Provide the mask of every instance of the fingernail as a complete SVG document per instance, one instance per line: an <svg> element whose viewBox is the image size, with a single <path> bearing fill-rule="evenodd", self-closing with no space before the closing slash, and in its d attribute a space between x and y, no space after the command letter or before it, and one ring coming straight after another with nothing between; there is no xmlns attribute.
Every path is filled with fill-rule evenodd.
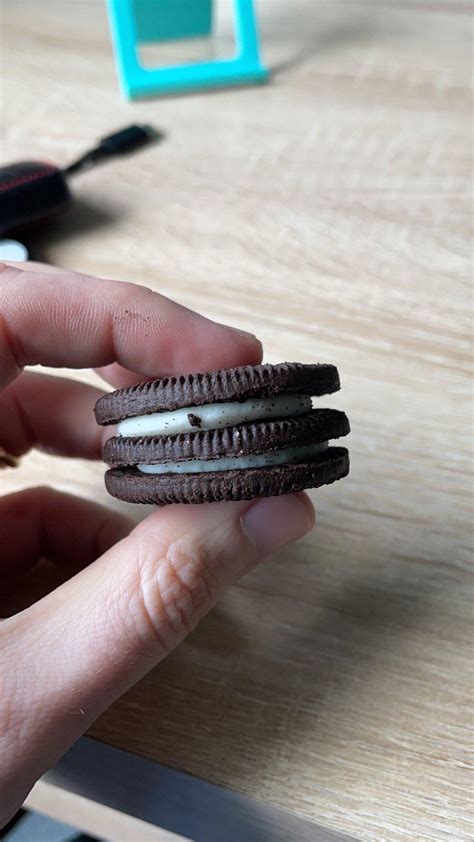
<svg viewBox="0 0 474 842"><path fill-rule="evenodd" d="M229 325L223 324L224 327L230 330L239 336L243 338L251 340L255 342L260 342L255 335L251 333L234 327Z"/></svg>
<svg viewBox="0 0 474 842"><path fill-rule="evenodd" d="M258 499L247 509L242 518L242 526L254 544L258 554L264 556L301 537L311 530L314 524L314 510L311 502L305 494L293 494L277 497Z"/></svg>

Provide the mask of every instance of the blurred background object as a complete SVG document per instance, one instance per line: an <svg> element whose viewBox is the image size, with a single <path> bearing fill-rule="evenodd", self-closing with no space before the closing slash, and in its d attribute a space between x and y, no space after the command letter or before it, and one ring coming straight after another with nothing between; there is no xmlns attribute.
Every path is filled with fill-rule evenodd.
<svg viewBox="0 0 474 842"><path fill-rule="evenodd" d="M63 168L45 161L29 161L17 162L0 167L0 235L15 234L28 238L29 234L38 228L44 229L45 225L71 206L73 199L69 185L70 177L96 166L105 160L132 152L153 140L161 139L162 135L151 127L132 125L101 138L97 145ZM28 249L23 243L9 239L0 240L0 258L7 260L25 260L28 256Z"/></svg>
<svg viewBox="0 0 474 842"><path fill-rule="evenodd" d="M139 51L140 43L160 42L208 35L212 34L213 18L217 10L217 0L107 0L111 28L122 92L130 98L232 85L239 85L264 81L268 75L260 60L259 40L253 0L227 0L227 8L231 3L231 17L235 33L235 54L227 57L215 56L206 60L183 61L178 48L173 44L174 56L163 66L144 66Z"/></svg>

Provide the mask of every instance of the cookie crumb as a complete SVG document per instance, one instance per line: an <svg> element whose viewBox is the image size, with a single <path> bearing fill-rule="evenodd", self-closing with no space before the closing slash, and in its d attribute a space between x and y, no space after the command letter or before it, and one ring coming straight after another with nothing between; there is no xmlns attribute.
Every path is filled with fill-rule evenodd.
<svg viewBox="0 0 474 842"><path fill-rule="evenodd" d="M192 413L188 413L187 416L189 422L192 427L202 428L201 427L202 421L200 417Z"/></svg>

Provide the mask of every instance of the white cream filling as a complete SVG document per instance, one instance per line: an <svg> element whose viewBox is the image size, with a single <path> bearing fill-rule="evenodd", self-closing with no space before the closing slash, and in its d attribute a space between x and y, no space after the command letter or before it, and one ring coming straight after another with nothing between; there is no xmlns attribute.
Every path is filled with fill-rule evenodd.
<svg viewBox="0 0 474 842"><path fill-rule="evenodd" d="M172 462L157 464L138 464L138 470L147 474L180 474L203 473L215 471L241 470L245 469L293 463L310 459L327 449L328 442L290 448L283 450L266 452L259 454L249 454L245 456L225 457L207 460L196 459L177 462Z"/></svg>
<svg viewBox="0 0 474 842"><path fill-rule="evenodd" d="M312 402L310 397L306 395L281 394L272 398L257 398L239 402L216 403L198 407L192 406L175 410L128 418L121 421L117 428L118 435L130 437L145 436L173 435L192 432L199 430L213 430L253 421L302 415L312 410Z"/></svg>

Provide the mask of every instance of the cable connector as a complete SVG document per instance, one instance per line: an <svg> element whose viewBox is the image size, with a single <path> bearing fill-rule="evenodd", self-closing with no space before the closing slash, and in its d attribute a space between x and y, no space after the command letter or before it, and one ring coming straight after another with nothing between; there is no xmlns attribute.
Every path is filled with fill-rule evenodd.
<svg viewBox="0 0 474 842"><path fill-rule="evenodd" d="M92 167L104 159L129 153L150 142L163 139L164 135L153 128L145 125L131 125L101 139L96 147L86 153L63 170L64 175L69 176L81 171Z"/></svg>

